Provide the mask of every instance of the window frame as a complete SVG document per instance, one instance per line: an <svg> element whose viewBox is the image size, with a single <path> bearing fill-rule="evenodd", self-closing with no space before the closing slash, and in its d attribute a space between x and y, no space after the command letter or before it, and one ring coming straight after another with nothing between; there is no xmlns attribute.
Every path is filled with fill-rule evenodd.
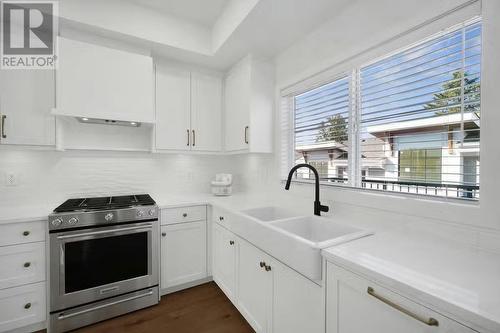
<svg viewBox="0 0 500 333"><path fill-rule="evenodd" d="M289 108L281 111L282 117L285 111L287 116L288 156L287 154L286 169L290 170L295 164L295 97L333 82L347 77L349 81L349 93L351 97L349 101L348 152L348 182L341 184L333 182L320 181L321 186L331 186L352 191L369 192L382 196L414 197L425 200L436 201L454 201L462 204L479 205L480 198L474 199L459 197L436 196L419 193L410 193L372 189L362 187L361 149L360 144L361 112L361 70L376 63L448 34L458 31L476 23L482 23L482 18L479 14L469 19L453 25L412 43L385 53L366 61L354 61L343 68L343 70L335 71L328 75L324 74L330 70L314 75L321 78L310 85L299 84L301 88L282 96L280 100L287 99L292 102L288 104ZM314 180L291 178L294 183L312 184ZM282 173L282 182L286 179L288 172ZM282 171L284 166L281 159L281 164ZM479 152L482 146L479 141ZM307 79L314 80L314 76ZM481 42L481 55L483 46Z"/></svg>

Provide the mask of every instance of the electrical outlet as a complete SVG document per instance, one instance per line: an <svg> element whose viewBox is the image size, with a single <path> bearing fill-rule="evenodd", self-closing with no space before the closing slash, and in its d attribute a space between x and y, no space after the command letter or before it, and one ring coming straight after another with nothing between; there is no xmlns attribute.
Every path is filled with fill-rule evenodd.
<svg viewBox="0 0 500 333"><path fill-rule="evenodd" d="M17 186L18 184L18 175L14 173L10 172L7 172L5 176L5 185L8 186Z"/></svg>

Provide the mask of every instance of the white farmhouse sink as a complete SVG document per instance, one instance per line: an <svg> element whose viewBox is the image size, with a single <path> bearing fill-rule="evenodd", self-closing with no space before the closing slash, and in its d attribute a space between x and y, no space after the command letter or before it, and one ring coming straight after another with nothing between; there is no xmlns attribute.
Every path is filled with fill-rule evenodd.
<svg viewBox="0 0 500 333"><path fill-rule="evenodd" d="M336 223L334 220L313 216L307 216L288 219L272 222L270 225L276 228L301 242L303 242L314 248L322 249L363 237L372 234L372 232L353 227L348 225Z"/></svg>
<svg viewBox="0 0 500 333"><path fill-rule="evenodd" d="M280 207L269 206L258 208L250 209L237 212L233 211L219 212L227 218L220 220L215 221L231 231L312 280L321 281L322 277L322 261L321 250L333 246L372 234L372 232L336 222L334 217L332 218L313 216L300 216Z"/></svg>
<svg viewBox="0 0 500 333"><path fill-rule="evenodd" d="M271 206L262 207L250 209L242 211L242 213L262 221L266 222L291 218L293 217L297 217L297 214L293 214L293 213L279 207Z"/></svg>

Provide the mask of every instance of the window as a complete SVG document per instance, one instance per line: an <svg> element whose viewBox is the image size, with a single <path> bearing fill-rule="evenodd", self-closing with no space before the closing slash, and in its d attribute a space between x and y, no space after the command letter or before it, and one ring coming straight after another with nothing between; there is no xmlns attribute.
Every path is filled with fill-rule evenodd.
<svg viewBox="0 0 500 333"><path fill-rule="evenodd" d="M308 163L316 167L322 181L341 183L346 183L348 180L346 171L349 145L348 134L349 134L350 84L349 77L343 77L332 82L294 97L294 132L295 154L294 158L295 164ZM297 178L310 179L309 171L305 170L298 170ZM339 167L343 167L344 172L339 175L337 171Z"/></svg>
<svg viewBox="0 0 500 333"><path fill-rule="evenodd" d="M294 163L309 163L318 167L322 181L368 189L478 200L479 196L480 158L480 112L481 22L477 19L364 66L353 68L352 73L306 92L293 96L294 122ZM312 177L306 169L296 176L303 179Z"/></svg>

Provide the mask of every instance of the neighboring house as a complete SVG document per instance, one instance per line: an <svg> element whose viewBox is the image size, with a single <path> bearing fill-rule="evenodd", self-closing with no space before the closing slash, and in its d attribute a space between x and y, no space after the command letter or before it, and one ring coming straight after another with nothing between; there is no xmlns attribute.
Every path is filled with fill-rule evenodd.
<svg viewBox="0 0 500 333"><path fill-rule="evenodd" d="M456 113L447 115L440 115L424 119L403 121L367 127L360 146L361 152L361 167L363 186L369 188L415 193L423 193L442 196L471 197L478 197L479 173L479 141L480 117L475 113L464 113ZM347 182L348 146L342 143L330 142L296 147L296 163L309 163L317 168L323 180L343 183ZM309 171L304 169L298 177L309 178Z"/></svg>

